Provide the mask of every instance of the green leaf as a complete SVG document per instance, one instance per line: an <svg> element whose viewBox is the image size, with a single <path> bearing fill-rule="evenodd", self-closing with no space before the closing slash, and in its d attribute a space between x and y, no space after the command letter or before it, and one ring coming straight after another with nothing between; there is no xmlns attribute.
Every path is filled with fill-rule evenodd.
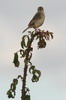
<svg viewBox="0 0 66 100"><path fill-rule="evenodd" d="M32 53L30 51L28 58L29 61L32 57Z"/></svg>
<svg viewBox="0 0 66 100"><path fill-rule="evenodd" d="M11 90L14 91L16 90L16 84L12 83L11 86Z"/></svg>
<svg viewBox="0 0 66 100"><path fill-rule="evenodd" d="M18 60L18 54L16 53L14 53L14 58L13 62L15 66L15 67L19 67L20 63Z"/></svg>
<svg viewBox="0 0 66 100"><path fill-rule="evenodd" d="M11 90L7 91L8 98L12 98L12 95L10 91Z"/></svg>
<svg viewBox="0 0 66 100"><path fill-rule="evenodd" d="M36 82L39 81L40 75L41 77L41 72L38 70L34 69L32 72L33 76L32 78L32 82Z"/></svg>
<svg viewBox="0 0 66 100"><path fill-rule="evenodd" d="M28 92L29 94L29 90L30 91L28 87L25 87L26 94Z"/></svg>
<svg viewBox="0 0 66 100"><path fill-rule="evenodd" d="M32 82L36 82L39 81L39 78L34 74L32 78Z"/></svg>
<svg viewBox="0 0 66 100"><path fill-rule="evenodd" d="M30 38L28 36L27 47L30 45Z"/></svg>
<svg viewBox="0 0 66 100"><path fill-rule="evenodd" d="M24 50L24 46L26 49L30 44L30 39L28 35L25 35L22 37L21 46Z"/></svg>
<svg viewBox="0 0 66 100"><path fill-rule="evenodd" d="M18 80L17 79L13 79L13 82L16 86L18 84Z"/></svg>
<svg viewBox="0 0 66 100"><path fill-rule="evenodd" d="M41 75L41 71L37 70L34 70L34 73L39 79Z"/></svg>
<svg viewBox="0 0 66 100"><path fill-rule="evenodd" d="M20 49L20 53L21 57L19 58L25 57L25 55L26 55L24 50Z"/></svg>
<svg viewBox="0 0 66 100"><path fill-rule="evenodd" d="M13 97L12 90L10 89L11 90L7 91L8 98L14 98L15 96L15 92Z"/></svg>
<svg viewBox="0 0 66 100"><path fill-rule="evenodd" d="M54 33L50 32L50 35L53 40L53 34Z"/></svg>
<svg viewBox="0 0 66 100"><path fill-rule="evenodd" d="M19 78L23 79L24 78L20 75L18 75L18 80Z"/></svg>
<svg viewBox="0 0 66 100"><path fill-rule="evenodd" d="M38 49L41 48L45 48L46 47L46 43L44 39L40 40L39 40L38 44L36 45L38 45Z"/></svg>
<svg viewBox="0 0 66 100"><path fill-rule="evenodd" d="M25 95L25 100L30 100L30 95Z"/></svg>
<svg viewBox="0 0 66 100"><path fill-rule="evenodd" d="M24 50L25 43L25 40L23 38L21 42L21 46Z"/></svg>
<svg viewBox="0 0 66 100"><path fill-rule="evenodd" d="M32 64L29 60L28 66L32 66Z"/></svg>
<svg viewBox="0 0 66 100"><path fill-rule="evenodd" d="M29 69L29 72L32 73L34 72L35 66L32 65Z"/></svg>

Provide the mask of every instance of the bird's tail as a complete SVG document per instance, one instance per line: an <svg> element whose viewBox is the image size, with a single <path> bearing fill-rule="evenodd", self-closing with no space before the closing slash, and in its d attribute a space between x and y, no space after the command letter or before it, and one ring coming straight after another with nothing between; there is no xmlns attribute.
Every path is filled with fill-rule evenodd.
<svg viewBox="0 0 66 100"><path fill-rule="evenodd" d="M23 33L28 29L30 28L28 27L21 33Z"/></svg>

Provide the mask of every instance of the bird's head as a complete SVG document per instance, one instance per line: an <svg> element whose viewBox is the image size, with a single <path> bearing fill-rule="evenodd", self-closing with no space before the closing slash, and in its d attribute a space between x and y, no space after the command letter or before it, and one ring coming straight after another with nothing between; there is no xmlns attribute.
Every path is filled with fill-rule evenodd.
<svg viewBox="0 0 66 100"><path fill-rule="evenodd" d="M43 7L38 7L38 11L39 13L43 13L44 11Z"/></svg>

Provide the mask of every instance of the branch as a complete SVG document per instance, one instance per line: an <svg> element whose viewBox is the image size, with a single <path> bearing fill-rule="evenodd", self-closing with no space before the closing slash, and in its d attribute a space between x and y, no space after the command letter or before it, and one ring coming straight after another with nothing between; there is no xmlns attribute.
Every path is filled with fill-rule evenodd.
<svg viewBox="0 0 66 100"><path fill-rule="evenodd" d="M20 63L19 61L19 57L18 53L20 53L20 58L24 58L24 65L23 78L22 75L18 75L18 78L13 81L13 83L12 83L10 88L7 92L8 98L14 98L16 93L15 90L16 90L16 86L18 83L18 79L21 78L22 83L21 96L21 100L28 100L26 99L30 100L30 95L28 94L29 92L29 90L26 86L26 81L28 66L29 68L29 73L33 74L32 75L32 80L31 78L32 82L36 82L40 80L39 79L41 75L41 71L36 69L36 68L32 63L31 61L33 48L32 44L34 40L38 40L37 45L38 49L41 49L46 47L46 41L50 40L51 37L53 40L53 33L48 31L45 32L44 30L39 30L37 31L32 31L34 32L29 31L28 33L30 33L28 35L24 35L22 38L21 44L21 48L18 52L14 53L14 58L13 62L15 66L15 67L19 67ZM14 92L14 97L13 95Z"/></svg>

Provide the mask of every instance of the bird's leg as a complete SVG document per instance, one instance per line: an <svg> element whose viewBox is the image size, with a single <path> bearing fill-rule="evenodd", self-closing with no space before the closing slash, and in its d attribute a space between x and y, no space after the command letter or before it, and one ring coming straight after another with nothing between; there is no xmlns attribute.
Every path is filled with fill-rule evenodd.
<svg viewBox="0 0 66 100"><path fill-rule="evenodd" d="M35 32L39 32L42 33L42 30L38 29L40 28L35 28Z"/></svg>
<svg viewBox="0 0 66 100"><path fill-rule="evenodd" d="M37 28L34 28L36 33L37 33Z"/></svg>
<svg viewBox="0 0 66 100"><path fill-rule="evenodd" d="M41 32L40 28L39 30L38 28L38 32Z"/></svg>

